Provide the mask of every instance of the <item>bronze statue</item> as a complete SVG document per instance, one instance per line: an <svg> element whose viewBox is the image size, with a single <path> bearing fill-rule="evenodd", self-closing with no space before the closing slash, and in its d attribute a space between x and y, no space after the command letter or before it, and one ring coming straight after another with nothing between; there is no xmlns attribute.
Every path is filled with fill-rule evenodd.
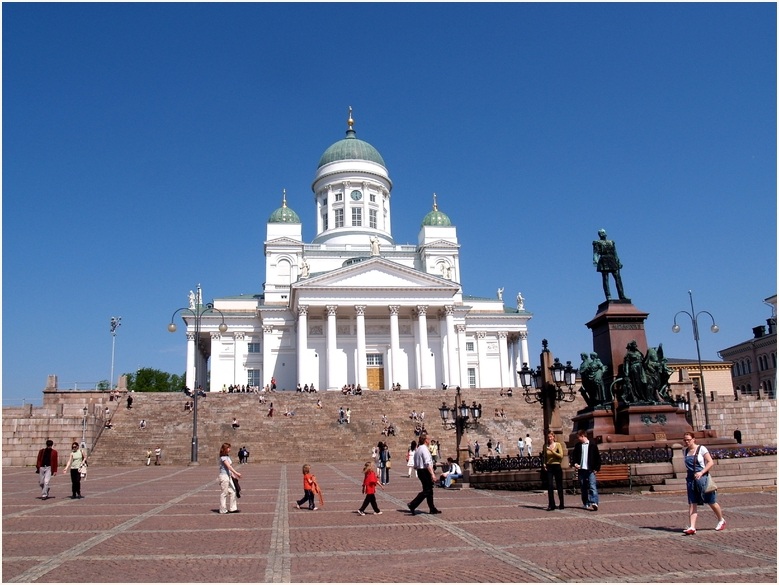
<svg viewBox="0 0 779 585"><path fill-rule="evenodd" d="M644 402L649 400L647 393L647 380L644 368L644 357L639 349L635 340L633 340L627 346L627 352L624 358L623 363L624 378L623 381L623 399L627 402Z"/></svg>
<svg viewBox="0 0 779 585"><path fill-rule="evenodd" d="M593 409L609 401L603 379L603 377L608 368L601 361L596 353L591 353L589 356L585 353L581 353L582 362L579 368L582 384L581 392L588 406Z"/></svg>
<svg viewBox="0 0 779 585"><path fill-rule="evenodd" d="M669 383L673 370L667 365L667 360L664 356L662 345L661 343L657 348L648 348L644 361L644 369L646 373L647 383L650 398L658 403L671 402L671 398L669 392Z"/></svg>
<svg viewBox="0 0 779 585"><path fill-rule="evenodd" d="M614 241L606 239L606 231L603 229L598 230L599 240L593 241L593 263L596 267L597 271L602 274L603 289L607 300L611 300L611 295L609 278L609 274L613 275L616 285L619 300L631 301L625 296L621 279L620 271L622 265L617 254L616 247Z"/></svg>

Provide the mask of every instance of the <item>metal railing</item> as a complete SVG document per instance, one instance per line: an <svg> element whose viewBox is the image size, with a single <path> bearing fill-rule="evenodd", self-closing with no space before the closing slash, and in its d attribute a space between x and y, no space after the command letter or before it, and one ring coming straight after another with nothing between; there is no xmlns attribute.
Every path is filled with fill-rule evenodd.
<svg viewBox="0 0 779 585"><path fill-rule="evenodd" d="M606 465L671 462L673 458L673 448L667 447L651 447L631 449L627 448L619 449L601 449L600 453L602 465ZM541 469L542 465L541 455L527 456L517 456L501 457L497 456L473 459L471 465L473 472L519 471ZM569 452L569 461L572 454L572 448Z"/></svg>

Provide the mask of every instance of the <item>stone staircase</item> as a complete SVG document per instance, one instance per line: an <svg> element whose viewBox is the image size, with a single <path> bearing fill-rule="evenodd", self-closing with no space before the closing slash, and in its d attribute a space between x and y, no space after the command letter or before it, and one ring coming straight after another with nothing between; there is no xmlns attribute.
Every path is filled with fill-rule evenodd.
<svg viewBox="0 0 779 585"><path fill-rule="evenodd" d="M279 392L266 394L267 404L259 404L258 395L210 393L198 401L198 460L203 464L215 461L222 442L231 442L236 459L238 447L245 446L250 452L250 462L325 462L364 461L369 458L372 447L380 441L388 442L397 467L405 465L405 452L413 439L415 423L409 417L410 411L425 412L425 425L433 438L441 442L443 456L453 455L455 450L455 432L442 429L438 408L444 400L451 407L454 403L455 390L402 390L398 391L367 391L361 396L345 396L338 392L299 393L295 392ZM163 464L185 464L190 461L193 414L183 409L187 399L182 393L135 393L132 409L119 408L112 417L113 429L106 429L96 444L90 461L102 465L138 464L144 460L147 449L163 448ZM542 421L540 405L528 405L516 390L513 397L500 396L500 389L465 389L462 393L464 401L482 403L484 413L478 427L466 431L461 447L465 448L468 441L479 441L485 456L487 439L503 442L503 453L516 454L518 437L530 433L537 445L541 445ZM396 426L396 436L388 438L382 435L382 413ZM566 424L565 433L570 432L570 419L575 413L574 402L564 405L562 417ZM340 406L351 408L351 424L338 424L338 411ZM267 417L268 406L272 401L275 409L273 418ZM504 410L506 418L495 417L495 408ZM296 413L292 418L284 416L285 407ZM147 421L146 429L138 428L141 418ZM236 430L231 426L234 417L241 427ZM316 407L317 399L322 401L322 409Z"/></svg>
<svg viewBox="0 0 779 585"><path fill-rule="evenodd" d="M777 481L777 472L776 455L737 459L715 459L715 464L711 471L719 489L732 492L741 489L747 489L754 490L755 488L776 489ZM664 479L662 483L651 486L651 492L686 492L686 480L683 476L678 478Z"/></svg>

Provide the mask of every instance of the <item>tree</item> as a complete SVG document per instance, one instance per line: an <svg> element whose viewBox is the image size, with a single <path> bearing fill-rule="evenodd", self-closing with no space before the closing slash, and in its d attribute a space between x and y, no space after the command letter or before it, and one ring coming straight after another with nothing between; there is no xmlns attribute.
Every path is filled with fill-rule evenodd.
<svg viewBox="0 0 779 585"><path fill-rule="evenodd" d="M109 381L104 379L97 383L97 390L104 391L106 391L110 389L110 385Z"/></svg>
<svg viewBox="0 0 779 585"><path fill-rule="evenodd" d="M173 392L180 391L183 385L183 377L156 369L150 368L141 368L134 374L130 373L126 373L128 390L136 392Z"/></svg>

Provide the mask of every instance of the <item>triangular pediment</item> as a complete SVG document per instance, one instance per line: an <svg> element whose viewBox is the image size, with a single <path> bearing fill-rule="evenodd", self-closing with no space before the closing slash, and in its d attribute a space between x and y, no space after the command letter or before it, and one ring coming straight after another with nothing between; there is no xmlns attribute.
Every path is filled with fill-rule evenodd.
<svg viewBox="0 0 779 585"><path fill-rule="evenodd" d="M339 268L330 272L299 281L292 286L299 290L329 288L362 289L366 288L393 289L404 288L458 290L459 286L455 283L379 257L375 257L350 266Z"/></svg>
<svg viewBox="0 0 779 585"><path fill-rule="evenodd" d="M421 249L437 248L459 249L460 245L456 243L446 240L440 239L430 242L426 243L420 246Z"/></svg>
<svg viewBox="0 0 779 585"><path fill-rule="evenodd" d="M265 242L265 246L294 246L299 247L303 244L300 240L296 240L285 236L283 237L268 240Z"/></svg>

